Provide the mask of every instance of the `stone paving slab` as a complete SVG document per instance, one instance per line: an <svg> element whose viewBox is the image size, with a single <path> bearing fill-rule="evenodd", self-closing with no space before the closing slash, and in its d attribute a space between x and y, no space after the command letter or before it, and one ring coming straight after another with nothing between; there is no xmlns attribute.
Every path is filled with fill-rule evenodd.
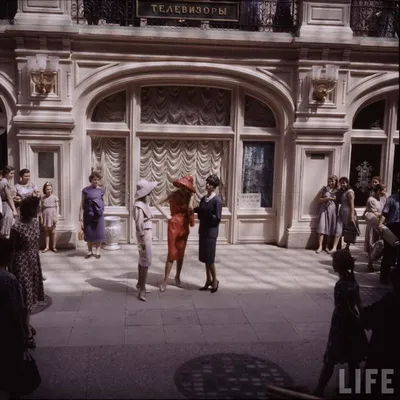
<svg viewBox="0 0 400 400"><path fill-rule="evenodd" d="M150 269L147 302L137 300L137 253L136 246L124 246L117 252L104 252L100 260L84 260L84 249L47 253L41 256L44 271L48 278L45 283L45 290L52 302L48 308L32 316L32 323L37 330L37 348L34 352L42 372L43 384L33 398L182 398L173 381L173 375L179 366L193 357L218 352L235 352L252 355L278 364L294 381L297 386L313 387L321 365L333 308L333 287L338 278L331 268L331 257L324 253L317 255L313 251L286 249L264 245L222 245L218 247L217 267L220 283L220 290L214 294L197 290L205 281L204 267L197 259L197 246L189 245L182 275L183 288L175 287L172 278L166 292L160 293L157 287L163 277L166 246L158 245L154 247L154 263ZM367 273L367 260L361 249L355 248L352 252L356 258L356 276L359 283L364 304L369 304L381 297L387 289L379 285L378 273Z"/></svg>

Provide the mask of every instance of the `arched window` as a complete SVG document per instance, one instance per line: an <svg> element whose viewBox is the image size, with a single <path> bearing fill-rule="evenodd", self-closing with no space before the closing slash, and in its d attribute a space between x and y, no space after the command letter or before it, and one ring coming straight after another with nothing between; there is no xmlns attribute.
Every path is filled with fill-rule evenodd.
<svg viewBox="0 0 400 400"><path fill-rule="evenodd" d="M274 114L270 108L261 102L257 99L251 96L245 95L245 109L244 126L255 127L276 128L276 122Z"/></svg>
<svg viewBox="0 0 400 400"><path fill-rule="evenodd" d="M393 170L396 160L396 152L398 158L398 129L396 132L397 103L397 99L395 95L390 95L383 98L360 107L356 114L352 125L351 136L350 175L350 183L355 192L355 206L360 208L365 207L368 198L370 194L371 183L372 177L377 176L381 177L383 183L388 186L388 192L392 187Z"/></svg>
<svg viewBox="0 0 400 400"><path fill-rule="evenodd" d="M96 106L94 110L91 118L92 122L126 122L126 92L122 91L111 95L101 100Z"/></svg>

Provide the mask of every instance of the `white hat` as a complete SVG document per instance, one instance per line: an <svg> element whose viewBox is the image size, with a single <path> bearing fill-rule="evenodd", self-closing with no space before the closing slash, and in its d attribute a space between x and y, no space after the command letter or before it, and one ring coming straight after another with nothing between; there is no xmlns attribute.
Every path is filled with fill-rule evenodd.
<svg viewBox="0 0 400 400"><path fill-rule="evenodd" d="M151 182L144 179L140 179L142 180L139 180L136 187L135 200L144 197L150 193L157 185L157 182Z"/></svg>

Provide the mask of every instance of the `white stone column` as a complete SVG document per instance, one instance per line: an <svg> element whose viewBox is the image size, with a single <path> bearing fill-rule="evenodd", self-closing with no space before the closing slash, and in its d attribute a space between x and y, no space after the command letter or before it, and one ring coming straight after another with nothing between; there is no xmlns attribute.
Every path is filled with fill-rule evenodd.
<svg viewBox="0 0 400 400"><path fill-rule="evenodd" d="M350 22L351 0L338 0L334 1L328 0L306 0L302 2L301 13L301 25L299 33L300 38L310 40L314 42L329 41L336 42L343 40L351 40L353 36L353 32L350 26Z"/></svg>
<svg viewBox="0 0 400 400"><path fill-rule="evenodd" d="M71 0L18 0L18 11L14 19L15 25L29 25L52 26L72 26L72 21L70 13L71 5Z"/></svg>

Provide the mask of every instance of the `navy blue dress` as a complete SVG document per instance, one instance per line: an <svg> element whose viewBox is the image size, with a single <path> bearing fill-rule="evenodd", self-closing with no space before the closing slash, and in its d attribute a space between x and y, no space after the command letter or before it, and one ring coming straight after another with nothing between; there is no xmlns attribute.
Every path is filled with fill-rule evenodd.
<svg viewBox="0 0 400 400"><path fill-rule="evenodd" d="M194 210L198 215L200 221L199 232L199 261L208 264L213 264L215 260L216 245L222 213L222 203L220 197L216 195L206 203L206 195L201 200L199 206Z"/></svg>
<svg viewBox="0 0 400 400"><path fill-rule="evenodd" d="M103 188L94 188L91 186L83 188L82 192L85 196L85 202L83 205L83 211L84 239L86 242L97 243L105 242L105 224L103 212L104 212L104 206L103 197L105 192Z"/></svg>

